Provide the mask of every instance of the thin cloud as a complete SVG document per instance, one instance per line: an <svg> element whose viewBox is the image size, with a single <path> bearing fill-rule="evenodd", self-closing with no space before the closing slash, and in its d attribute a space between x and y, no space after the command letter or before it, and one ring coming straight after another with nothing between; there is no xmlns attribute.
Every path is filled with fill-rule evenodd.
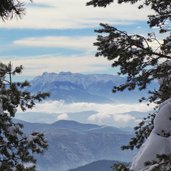
<svg viewBox="0 0 171 171"><path fill-rule="evenodd" d="M27 8L26 13L22 20L12 20L5 22L1 22L0 27L3 28L34 28L32 29L41 28L46 29L50 28L57 29L72 28L70 29L77 28L86 28L95 27L99 22L109 22L113 24L119 24L123 25L123 24L135 21L144 21L149 13L149 11L147 8L140 10L137 9L137 6L128 4L121 5L115 4L112 5L107 8L98 8L88 7L84 4L86 4L87 0L50 0L46 1L40 0L35 0L35 8L34 5L34 1L32 5L29 4Z"/></svg>
<svg viewBox="0 0 171 171"><path fill-rule="evenodd" d="M134 116L131 116L131 114L119 113L114 113L110 114L104 113L97 113L95 114L94 114L89 117L88 116L88 121L94 123L102 124L108 120L111 120L118 125L123 127L124 126L129 125L130 123L134 125L135 124L140 120L138 119Z"/></svg>
<svg viewBox="0 0 171 171"><path fill-rule="evenodd" d="M68 114L66 113L62 113L64 114L61 114L57 116L57 120L68 120L69 118Z"/></svg>
<svg viewBox="0 0 171 171"><path fill-rule="evenodd" d="M22 39L14 41L13 44L21 46L32 47L52 47L61 48L78 49L84 49L88 50L92 49L93 51L93 42L95 42L96 38L97 37L89 36L78 36L74 37L58 36L51 36L47 37L35 37Z"/></svg>
<svg viewBox="0 0 171 171"><path fill-rule="evenodd" d="M22 64L24 67L24 71L22 75L23 76L36 76L40 75L44 72L57 72L66 71L83 73L94 72L102 72L106 70L111 64L111 62L104 58L96 58L93 56L42 56L38 57L34 56L36 57L18 58L16 57L3 59L3 63L9 63L10 60L14 66L18 66Z"/></svg>

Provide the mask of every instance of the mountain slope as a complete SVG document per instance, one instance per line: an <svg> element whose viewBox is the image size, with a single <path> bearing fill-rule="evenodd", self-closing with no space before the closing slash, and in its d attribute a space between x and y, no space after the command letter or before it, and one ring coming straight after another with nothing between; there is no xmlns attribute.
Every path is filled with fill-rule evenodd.
<svg viewBox="0 0 171 171"><path fill-rule="evenodd" d="M116 162L117 161L107 160L102 160L100 161L96 161L86 165L79 167L78 168L69 170L70 171L114 171L112 168L112 167Z"/></svg>
<svg viewBox="0 0 171 171"><path fill-rule="evenodd" d="M48 140L49 145L48 149L43 156L36 156L38 163L38 170L43 171L64 171L84 165L94 161L101 160L109 160L126 161L130 161L133 154L128 152L124 152L120 150L120 146L127 143L131 136L130 134L121 130L117 128L100 126L89 124L83 124L73 121L59 121L53 124L38 124L34 123L34 124L23 122L25 132L27 133L33 130L36 131L43 132Z"/></svg>
<svg viewBox="0 0 171 171"><path fill-rule="evenodd" d="M118 76L103 74L91 74L87 75L83 74L66 72L62 72L58 73L43 73L41 76L35 77L35 79L31 81L32 86L28 90L32 92L37 92L41 91L46 92L50 92L51 96L49 97L54 100L64 100L67 102L96 102L100 103L107 102L120 102L118 101L127 102L131 102L135 101L147 93L147 92L143 91L139 94L137 89L133 92L126 91L121 93L115 93L117 94L112 93L112 90L113 86L123 84L126 80L126 78ZM153 83L152 87L156 87L156 83Z"/></svg>

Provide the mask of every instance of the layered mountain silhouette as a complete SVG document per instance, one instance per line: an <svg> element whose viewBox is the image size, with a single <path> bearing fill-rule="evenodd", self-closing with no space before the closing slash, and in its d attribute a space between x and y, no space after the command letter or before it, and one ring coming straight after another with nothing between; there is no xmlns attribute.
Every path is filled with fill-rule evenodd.
<svg viewBox="0 0 171 171"><path fill-rule="evenodd" d="M107 160L99 160L101 161L96 161L80 167L74 169L68 170L71 171L114 171L112 167L116 162L117 161Z"/></svg>
<svg viewBox="0 0 171 171"><path fill-rule="evenodd" d="M40 76L34 78L31 82L32 86L28 90L34 93L37 92L48 92L51 94L50 99L55 100L63 100L70 103L71 102L94 102L98 103L115 102L137 102L138 99L147 94L147 91L142 91L140 94L138 89L132 92L128 91L128 90L123 92L115 93L117 94L112 93L113 86L119 85L124 83L126 80L126 78L120 76L104 74L86 74L88 75L83 74L67 72L53 73L46 73L48 72L44 73ZM153 89L153 87L157 87L157 84L155 82L150 85Z"/></svg>
<svg viewBox="0 0 171 171"><path fill-rule="evenodd" d="M52 124L45 124L22 122L24 125L24 129L26 133L34 130L35 131L43 132L48 140L49 145L48 149L43 156L36 156L37 160L37 170L42 171L67 171L70 169L76 168L98 160L108 160L127 161L131 161L133 154L127 151L125 152L121 151L120 147L125 144L127 144L130 138L131 138L131 134L127 132L114 127L102 126L95 125L91 124L84 124L73 121L66 121L62 120L56 122Z"/></svg>

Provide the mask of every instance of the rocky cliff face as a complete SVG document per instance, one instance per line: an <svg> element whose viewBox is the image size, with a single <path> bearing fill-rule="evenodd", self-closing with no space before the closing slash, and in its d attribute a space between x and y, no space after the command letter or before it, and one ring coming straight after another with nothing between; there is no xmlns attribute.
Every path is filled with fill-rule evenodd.
<svg viewBox="0 0 171 171"><path fill-rule="evenodd" d="M126 80L126 78L118 76L103 74L91 74L87 75L76 73L64 72L60 72L62 73L45 73L40 76L36 77L31 83L32 85L33 86L28 89L32 92L46 91L51 93L50 99L57 100L63 100L70 103L71 102L96 102L100 103L107 102L121 102L119 101L126 102L137 102L137 100L146 94L148 93L144 91L140 92L139 94L138 90L133 92L126 91L119 93L114 94L112 91L113 86L123 84ZM156 86L155 82L150 86Z"/></svg>

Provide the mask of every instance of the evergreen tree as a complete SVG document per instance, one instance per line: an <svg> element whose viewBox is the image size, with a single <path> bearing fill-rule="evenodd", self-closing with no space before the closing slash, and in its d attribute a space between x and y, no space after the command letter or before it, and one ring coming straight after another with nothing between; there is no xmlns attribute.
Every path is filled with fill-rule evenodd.
<svg viewBox="0 0 171 171"><path fill-rule="evenodd" d="M38 132L33 132L29 135L25 135L22 129L23 125L14 121L15 114L19 106L24 112L28 108L30 109L35 106L35 101L41 101L48 96L48 93L40 93L35 95L31 95L29 91L24 90L29 86L29 82L26 81L22 82L12 82L12 76L21 73L22 69L22 65L13 69L11 64L6 65L0 62L0 170L5 171L15 170L18 171L31 171L35 170L35 165L36 161L33 155L35 153L42 153L47 147L47 142L45 139L43 134Z"/></svg>
<svg viewBox="0 0 171 171"><path fill-rule="evenodd" d="M159 31L163 38L163 41L159 41L156 34L153 32L147 34L147 36L144 36L136 34L129 34L125 31L118 30L118 29L110 25L102 23L100 24L101 28L95 31L99 34L97 38L97 42L94 43L98 50L96 54L97 57L102 56L112 61L112 66L121 68L120 69L119 75L127 76L127 80L124 84L113 87L113 92L124 91L125 89L132 90L138 87L140 91L147 88L150 83L155 80L162 80L164 83L157 89L149 91L149 97L142 97L141 101L147 101L148 104L153 103L160 104L166 100L171 97L171 83L170 85L171 77L171 29L170 25L171 17L171 0L139 0L141 1L133 0L118 0L118 4L127 3L133 4L140 3L138 8L141 9L147 6L149 6L153 12L153 14L148 16L148 20L147 22L150 28L157 27ZM125 149L129 149L140 148L142 144L149 135L153 127L153 122L157 112L157 107L152 114L151 112L135 129L135 135L130 141L128 145L121 148ZM162 155L158 157L158 165L150 169L156 171L171 170L171 156ZM86 4L100 7L105 7L114 2L111 0L92 0ZM130 169L122 164L116 165L117 171L127 171ZM156 162L154 161L150 161L147 164L155 166ZM157 49L152 46L153 43L157 43L158 45Z"/></svg>
<svg viewBox="0 0 171 171"><path fill-rule="evenodd" d="M31 108L35 106L35 101L41 101L50 95L47 93L39 93L33 96L30 92L26 91L26 87L30 85L28 81L20 82L13 82L12 77L17 74L20 74L23 68L20 66L13 69L11 63L7 65L0 62L0 171L34 171L36 168L36 160L34 157L34 153L40 154L44 152L48 145L46 140L43 134L38 132L33 132L29 135L25 135L22 130L23 126L22 124L18 123L14 120L15 114L19 107L24 111ZM18 0L1 0L0 5L0 16L3 21L10 19L14 17L21 17L24 13L25 9L24 8L24 3Z"/></svg>
<svg viewBox="0 0 171 171"><path fill-rule="evenodd" d="M17 0L1 0L0 5L0 16L4 21L8 19L12 19L14 16L19 17L21 17L24 13L25 10L24 5L25 5L24 2Z"/></svg>

